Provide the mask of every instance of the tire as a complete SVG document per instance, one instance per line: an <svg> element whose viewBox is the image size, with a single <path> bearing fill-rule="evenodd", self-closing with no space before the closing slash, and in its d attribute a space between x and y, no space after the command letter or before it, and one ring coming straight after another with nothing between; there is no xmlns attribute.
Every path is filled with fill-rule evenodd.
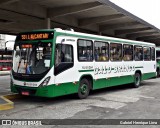
<svg viewBox="0 0 160 128"><path fill-rule="evenodd" d="M141 81L141 77L140 73L135 73L133 86L134 88L138 88L140 85Z"/></svg>
<svg viewBox="0 0 160 128"><path fill-rule="evenodd" d="M157 71L157 79L160 75L160 72L158 68Z"/></svg>
<svg viewBox="0 0 160 128"><path fill-rule="evenodd" d="M90 82L86 79L82 79L80 82L80 84L78 90L78 97L79 99L83 99L87 98L88 94L89 96L90 88Z"/></svg>

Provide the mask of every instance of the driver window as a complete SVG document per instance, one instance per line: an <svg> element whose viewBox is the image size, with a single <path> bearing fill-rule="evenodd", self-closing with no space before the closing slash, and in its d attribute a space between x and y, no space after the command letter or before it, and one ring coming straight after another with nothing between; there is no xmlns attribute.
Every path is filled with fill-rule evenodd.
<svg viewBox="0 0 160 128"><path fill-rule="evenodd" d="M73 47L72 45L64 44L58 44L56 45L55 54L55 69L54 74L57 75L66 70L72 67L73 67Z"/></svg>
<svg viewBox="0 0 160 128"><path fill-rule="evenodd" d="M71 45L63 44L58 44L56 45L56 49L55 54L56 52L55 60L55 64L56 66L60 64L61 63L66 63L73 62L73 49Z"/></svg>

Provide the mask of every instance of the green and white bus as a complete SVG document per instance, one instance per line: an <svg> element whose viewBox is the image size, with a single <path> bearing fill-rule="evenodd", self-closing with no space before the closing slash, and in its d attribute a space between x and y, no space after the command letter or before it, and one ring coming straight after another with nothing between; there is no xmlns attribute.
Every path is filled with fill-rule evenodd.
<svg viewBox="0 0 160 128"><path fill-rule="evenodd" d="M46 30L39 30L28 32L18 34L15 43L13 55L13 66L11 74L11 91L17 93L24 95L38 96L45 97L55 97L70 94L77 93L80 99L86 98L89 94L90 90L94 90L107 87L114 86L131 83L135 87L139 87L142 80L145 80L156 76L156 61L155 44L137 41L128 40L102 36L82 33L66 30L58 29Z"/></svg>
<svg viewBox="0 0 160 128"><path fill-rule="evenodd" d="M157 67L157 77L159 77L160 75L160 47L156 47L156 55Z"/></svg>

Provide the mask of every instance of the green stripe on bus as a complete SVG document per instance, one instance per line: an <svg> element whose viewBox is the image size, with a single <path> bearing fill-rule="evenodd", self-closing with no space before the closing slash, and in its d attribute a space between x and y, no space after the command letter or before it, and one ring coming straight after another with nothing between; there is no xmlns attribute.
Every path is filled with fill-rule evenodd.
<svg viewBox="0 0 160 128"><path fill-rule="evenodd" d="M137 68L143 68L143 66L138 66L140 67L134 67Z"/></svg>
<svg viewBox="0 0 160 128"><path fill-rule="evenodd" d="M79 72L93 72L95 70L79 70Z"/></svg>

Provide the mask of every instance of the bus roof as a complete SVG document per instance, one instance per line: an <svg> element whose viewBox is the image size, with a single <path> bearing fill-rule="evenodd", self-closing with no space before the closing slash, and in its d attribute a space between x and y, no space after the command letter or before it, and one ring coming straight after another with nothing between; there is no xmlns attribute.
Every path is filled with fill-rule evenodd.
<svg viewBox="0 0 160 128"><path fill-rule="evenodd" d="M53 29L57 32L68 34L75 35L86 38L90 38L91 37L96 39L96 38L100 40L102 39L113 42L127 43L131 43L134 44L132 43L139 45L137 44L146 45L155 46L155 44L153 43L145 42L141 41L137 41L125 39L118 38L105 36L90 34L77 32L66 30L64 30L57 28L55 29Z"/></svg>

